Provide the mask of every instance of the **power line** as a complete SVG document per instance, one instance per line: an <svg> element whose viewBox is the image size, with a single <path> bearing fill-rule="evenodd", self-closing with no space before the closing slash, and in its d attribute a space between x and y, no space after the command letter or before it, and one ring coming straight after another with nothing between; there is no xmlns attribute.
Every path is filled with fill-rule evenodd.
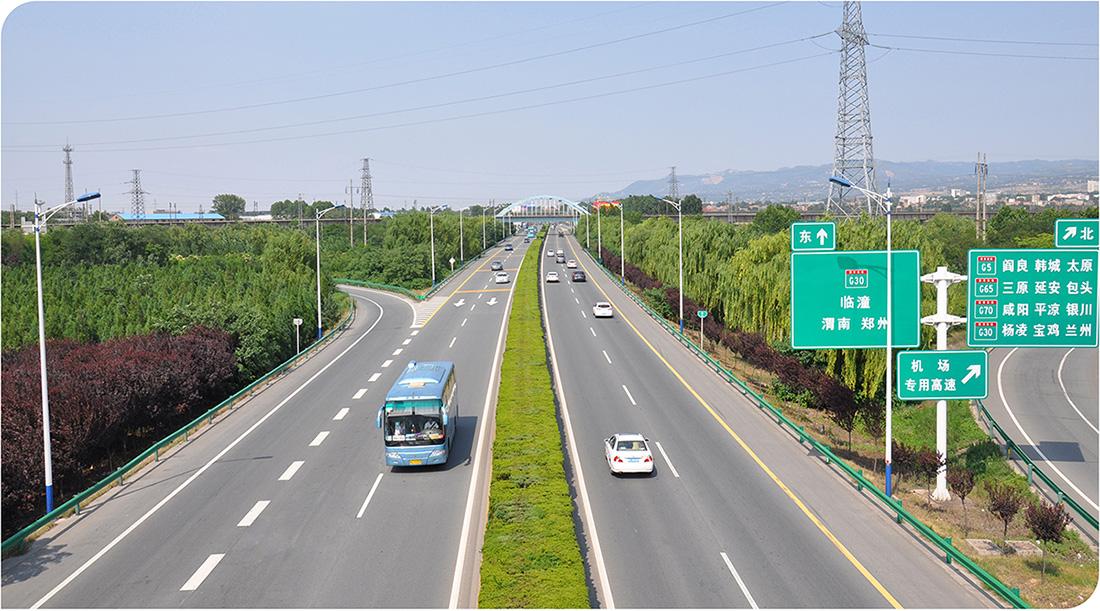
<svg viewBox="0 0 1100 611"><path fill-rule="evenodd" d="M725 76L799 62L836 54L830 51L778 61L693 77L600 93L552 101L432 119L428 119L388 125L328 132L230 142L152 147L141 147L98 149L84 149L85 152L92 153L190 149L290 141L345 135L433 124L489 116L583 101L713 79ZM12 152L44 152L31 150L18 150L6 147L1 150Z"/></svg>
<svg viewBox="0 0 1100 611"><path fill-rule="evenodd" d="M1069 60L1098 61L1098 57L1061 56L1005 53L971 51L915 48L890 46L871 43L867 43L867 46L894 51L902 51L932 53L937 54L960 55L1036 59Z"/></svg>
<svg viewBox="0 0 1100 611"><path fill-rule="evenodd" d="M868 33L870 36L877 37L912 39L949 41L1000 44L1032 45L1049 46L1071 46L1096 47L1097 43L1070 42L1052 41L1031 41L996 39L987 39L935 36L894 34Z"/></svg>
<svg viewBox="0 0 1100 611"><path fill-rule="evenodd" d="M777 2L765 5L642 33L567 49L494 64L374 86L279 100L212 109L101 119L46 121L2 122L11 125L61 125L118 122L191 116L252 109L303 102L362 93L464 75L566 55L654 36L687 28L714 22L778 6L786 2Z"/></svg>
<svg viewBox="0 0 1100 611"><path fill-rule="evenodd" d="M825 32L795 39L744 49L632 70L500 93L399 109L310 121L254 128L201 133L197 134L81 143L81 146L96 146L168 141L244 134L321 125L446 107L490 100L590 83L719 59L762 50L809 41L832 34L832 32ZM15 144L10 147L46 147L51 145L21 145ZM826 50L835 52L839 50L820 47Z"/></svg>

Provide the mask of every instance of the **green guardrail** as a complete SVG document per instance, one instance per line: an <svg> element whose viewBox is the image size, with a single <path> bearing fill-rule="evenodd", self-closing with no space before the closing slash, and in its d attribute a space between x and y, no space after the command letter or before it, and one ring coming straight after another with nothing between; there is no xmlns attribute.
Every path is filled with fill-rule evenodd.
<svg viewBox="0 0 1100 611"><path fill-rule="evenodd" d="M423 294L417 293L405 287L384 283L346 278L332 278L335 283L364 287L401 294L415 301L423 301L428 299L441 289L446 283L457 275L464 269L483 257L486 249L473 258L466 261L452 272L445 278L436 284Z"/></svg>
<svg viewBox="0 0 1100 611"><path fill-rule="evenodd" d="M1058 502L1064 503L1074 510L1078 515L1094 528L1100 528L1097 518L1085 510L1078 502L1068 495L1044 472L1024 452L1021 447L1012 440L992 416L982 401L977 401L979 415L987 426L1000 438L1000 442L1005 448L1006 457L1010 460L1014 459L1013 454L1027 465L1027 480L1029 485L1033 485L1036 476L1052 490L1057 496Z"/></svg>
<svg viewBox="0 0 1100 611"><path fill-rule="evenodd" d="M161 451L182 437L186 441L193 430L205 424L210 424L215 416L220 412L231 407L233 403L273 377L283 372L298 359L308 354L348 326L353 317L352 310L338 325L320 339L293 356L278 366L197 417L173 433L162 439L104 478L14 534L0 544L0 552L6 557L9 553L21 551L31 535L71 512L79 515L81 504L117 482L121 484L125 482L125 478L130 472L143 466L150 457L155 461L159 461Z"/></svg>
<svg viewBox="0 0 1100 611"><path fill-rule="evenodd" d="M1030 608L1019 594L1019 589L1007 586L976 563L953 545L951 538L943 537L903 508L903 501L887 495L863 475L863 470L855 468L836 455L830 447L818 441L790 419L742 380L679 331L678 326L672 324L646 304L615 274L609 270L589 252L585 250L591 260L645 312L683 345L702 360L720 376L754 402L759 409L767 411L780 427L796 434L800 443L807 443L824 457L826 464L834 465L851 477L859 491L867 490L893 513L898 524L907 523L944 553L944 561L948 564L956 562L1015 608Z"/></svg>

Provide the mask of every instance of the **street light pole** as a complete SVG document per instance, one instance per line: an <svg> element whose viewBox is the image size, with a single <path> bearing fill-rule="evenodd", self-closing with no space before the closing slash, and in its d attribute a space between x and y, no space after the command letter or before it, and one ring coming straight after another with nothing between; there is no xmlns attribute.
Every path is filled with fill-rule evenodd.
<svg viewBox="0 0 1100 611"><path fill-rule="evenodd" d="M623 203L621 201L619 205L620 211L620 268L621 280L625 285L625 240Z"/></svg>
<svg viewBox="0 0 1100 611"><path fill-rule="evenodd" d="M436 283L435 247L434 246L434 214L444 207L442 206L431 207L429 208L430 230L430 239L431 245L430 249L431 255L431 274L432 286L434 287Z"/></svg>
<svg viewBox="0 0 1100 611"><path fill-rule="evenodd" d="M838 176L832 176L829 181L845 188L854 188L877 202L886 215L886 310L886 361L885 365L886 385L885 446L885 456L884 460L885 470L886 492L887 496L892 496L892 410L893 388L893 362L892 353L893 349L892 302L892 214L891 192L888 187L886 194L880 194L852 184L848 179Z"/></svg>
<svg viewBox="0 0 1100 611"><path fill-rule="evenodd" d="M36 276L40 367L40 380L44 457L44 481L47 513L54 510L52 471L52 454L50 434L48 387L46 359L42 269L40 238L42 229L49 218L62 209L78 203L84 203L100 197L100 192L92 192L81 195L75 200L58 205L43 212L40 201L34 198L35 214L34 232L35 236Z"/></svg>
<svg viewBox="0 0 1100 611"><path fill-rule="evenodd" d="M333 210L346 207L342 204L338 204L324 210L317 210L315 213L315 231L316 253L316 288L317 310L317 327L316 340L321 339L323 326L322 320L321 301L321 286L320 263L320 245L319 220L325 214Z"/></svg>
<svg viewBox="0 0 1100 611"><path fill-rule="evenodd" d="M482 242L483 242L482 246L483 252L486 248L486 226L487 222L486 217L486 209L484 206L482 209L482 216L483 220L482 225Z"/></svg>
<svg viewBox="0 0 1100 611"><path fill-rule="evenodd" d="M675 207L678 214L679 269L679 329L681 336L684 331L683 300L683 243L682 220L682 207L683 199L678 203L662 198L660 200Z"/></svg>
<svg viewBox="0 0 1100 611"><path fill-rule="evenodd" d="M598 240L597 255L597 259L602 262L602 236L601 229L602 211L602 207L597 207L597 234Z"/></svg>

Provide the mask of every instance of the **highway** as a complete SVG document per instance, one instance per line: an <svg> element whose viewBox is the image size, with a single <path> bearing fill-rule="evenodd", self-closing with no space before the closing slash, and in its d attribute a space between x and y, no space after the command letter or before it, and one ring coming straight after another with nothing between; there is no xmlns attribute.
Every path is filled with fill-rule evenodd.
<svg viewBox="0 0 1100 611"><path fill-rule="evenodd" d="M585 481L579 493L590 505L589 556L602 605L624 607L984 607L997 605L966 575L945 564L918 539L844 481L710 371L621 292L569 236L548 238L546 248L562 249L587 272L588 283L570 283L566 268L541 255L543 269L563 272L562 284L543 284L545 311L558 389L579 457L575 479ZM639 432L650 438L654 448L655 476L612 477L603 454L602 439L619 432ZM614 319L593 319L591 309L594 301L610 301L616 310Z"/></svg>
<svg viewBox="0 0 1100 611"><path fill-rule="evenodd" d="M1054 482L1095 517L1098 513L1100 498L1097 478L1100 435L1100 398L1098 394L1098 350L1094 348L1018 348L993 350L990 356L991 377L989 396L984 403L1002 428ZM1097 532L1083 520L1078 521L1095 542Z"/></svg>
<svg viewBox="0 0 1100 611"><path fill-rule="evenodd" d="M491 425L503 338L512 285L492 285L489 261L500 259L513 277L526 248L517 238L514 254L497 248L442 287L439 309L417 328L412 303L379 291L346 288L358 304L355 322L330 345L150 469L41 537L27 554L3 561L4 607L417 607L476 606L477 558L485 495L484 473L491 444L484 426ZM375 427L376 409L408 360L456 360L460 411L458 434L449 463L441 468L398 470L384 466L381 434Z"/></svg>

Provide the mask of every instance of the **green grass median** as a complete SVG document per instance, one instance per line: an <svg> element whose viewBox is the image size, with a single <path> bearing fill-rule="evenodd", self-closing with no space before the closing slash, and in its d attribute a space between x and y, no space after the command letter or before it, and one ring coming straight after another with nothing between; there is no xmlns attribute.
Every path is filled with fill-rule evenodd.
<svg viewBox="0 0 1100 611"><path fill-rule="evenodd" d="M479 606L485 608L577 608L590 606L584 565L574 528L572 500L563 465L563 453L540 316L538 261L543 249L541 238L531 243L516 282L501 375L492 463L492 478L489 494L489 513L482 554Z"/></svg>

